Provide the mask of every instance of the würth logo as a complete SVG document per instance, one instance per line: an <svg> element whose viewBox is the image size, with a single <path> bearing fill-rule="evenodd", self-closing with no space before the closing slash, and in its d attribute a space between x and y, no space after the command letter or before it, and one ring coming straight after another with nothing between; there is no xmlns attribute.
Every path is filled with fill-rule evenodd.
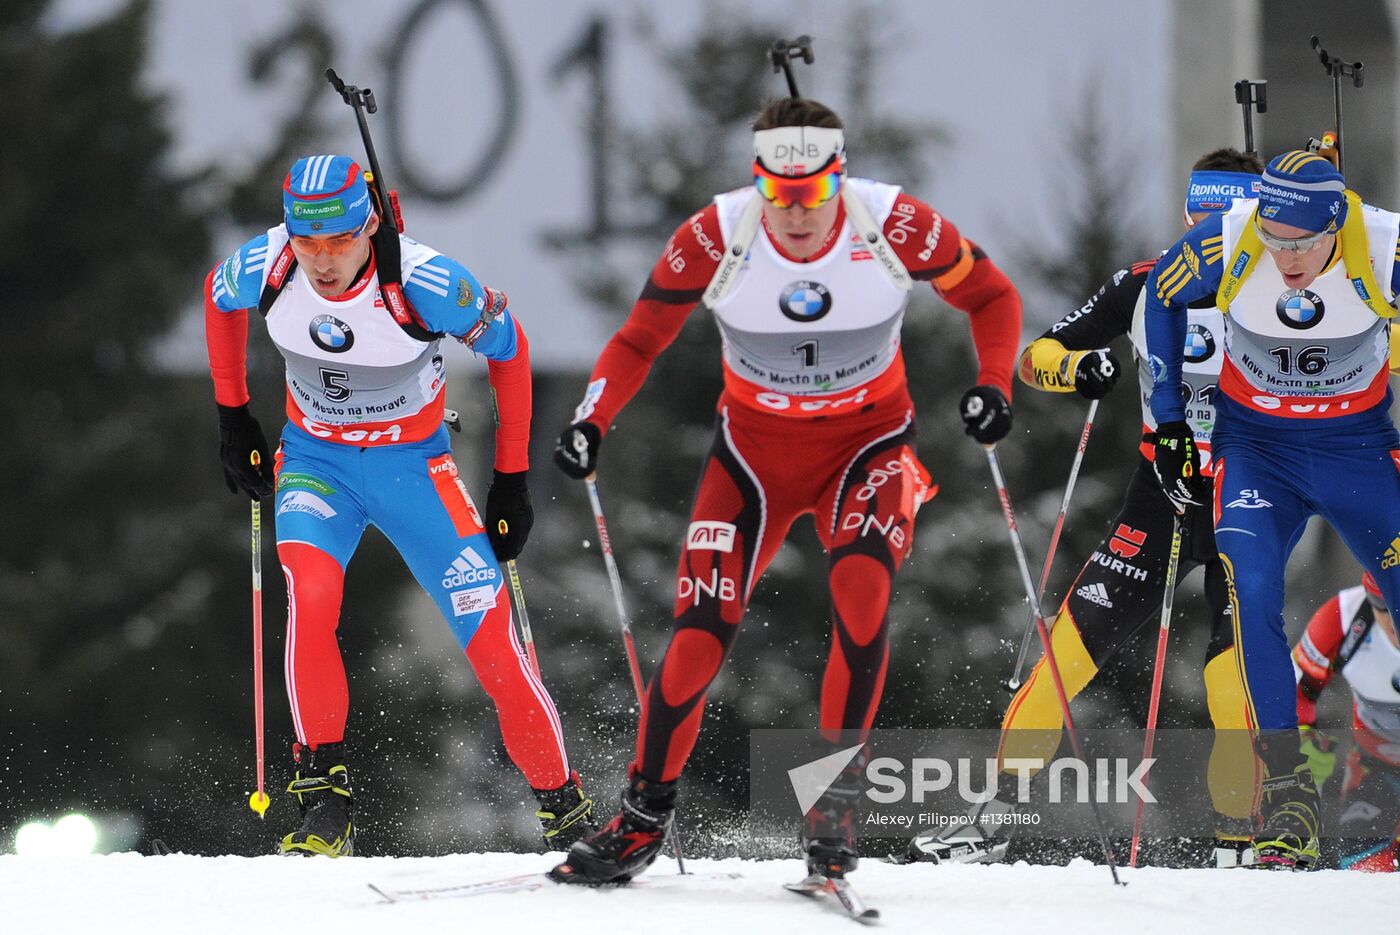
<svg viewBox="0 0 1400 935"><path fill-rule="evenodd" d="M1133 558L1139 553L1146 538L1146 533L1132 528L1124 524L1120 524L1114 533L1110 543L1110 551L1124 558Z"/></svg>

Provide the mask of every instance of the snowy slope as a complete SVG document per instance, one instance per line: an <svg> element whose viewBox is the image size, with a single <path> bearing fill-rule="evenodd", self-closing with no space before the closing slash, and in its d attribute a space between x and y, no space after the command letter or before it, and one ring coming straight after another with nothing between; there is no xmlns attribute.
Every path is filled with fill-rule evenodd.
<svg viewBox="0 0 1400 935"><path fill-rule="evenodd" d="M155 932L243 933L293 930L337 933L470 932L511 935L742 933L854 933L857 924L778 887L801 876L798 861L694 860L693 871L743 873L737 881L695 880L662 888L600 891L559 887L533 892L387 905L366 886L370 883L402 888L449 886L544 870L554 862L550 855L495 854L424 858L355 858L338 860L118 855L71 858L0 857L0 931L10 935L86 932L145 935ZM1140 869L1121 873L1128 886L1115 889L1105 868L1080 861L1069 866L901 867L868 861L851 879L869 903L883 910L883 929L902 932L1172 933L1195 930L1250 931L1259 925L1262 913L1286 912L1289 931L1353 931L1394 916L1400 897L1390 876L1325 870L1305 875L1246 871ZM674 864L662 859L647 876L673 874Z"/></svg>

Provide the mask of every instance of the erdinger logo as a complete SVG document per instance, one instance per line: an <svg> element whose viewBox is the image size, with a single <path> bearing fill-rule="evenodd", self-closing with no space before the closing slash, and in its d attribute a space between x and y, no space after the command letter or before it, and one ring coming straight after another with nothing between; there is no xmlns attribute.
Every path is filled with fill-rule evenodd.
<svg viewBox="0 0 1400 935"><path fill-rule="evenodd" d="M1214 338L1208 329L1198 323L1191 323L1188 327L1184 349L1184 358L1185 362L1194 364L1201 363L1211 358L1215 354L1216 344Z"/></svg>
<svg viewBox="0 0 1400 935"><path fill-rule="evenodd" d="M309 327L309 334L313 343L322 349L331 353L344 353L354 345L354 334L349 325L332 316L323 314L313 318Z"/></svg>
<svg viewBox="0 0 1400 935"><path fill-rule="evenodd" d="M1297 330L1305 330L1313 328L1322 321L1325 313L1324 304L1320 296L1306 289L1298 289L1285 291L1276 302L1276 312L1279 319L1285 326Z"/></svg>
<svg viewBox="0 0 1400 935"><path fill-rule="evenodd" d="M800 281L789 284L782 292L779 301L779 307L783 315L791 320L804 323L814 322L824 317L830 310L832 302L828 289L823 284L807 281Z"/></svg>

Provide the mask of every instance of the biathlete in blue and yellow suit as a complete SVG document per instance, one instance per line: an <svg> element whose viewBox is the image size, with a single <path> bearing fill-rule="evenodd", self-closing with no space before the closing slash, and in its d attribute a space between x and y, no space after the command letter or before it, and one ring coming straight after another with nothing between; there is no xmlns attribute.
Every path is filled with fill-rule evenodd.
<svg viewBox="0 0 1400 935"><path fill-rule="evenodd" d="M1400 215L1365 206L1330 162L1310 152L1293 151L1273 159L1262 178L1258 198L1239 201L1229 212L1202 222L1166 252L1147 282L1146 328L1154 380L1151 407L1156 420L1154 467L1163 489L1180 511L1203 500L1198 454L1185 418L1182 369L1188 305L1210 295L1225 316L1225 357L1216 398L1214 515L1217 546L1226 570L1251 727L1264 769L1260 795L1261 830L1254 843L1256 864L1281 869L1304 869L1318 858L1318 796L1299 742L1293 674L1282 614L1286 563L1310 516L1320 515L1334 527L1363 567L1375 575L1394 610L1400 591L1400 437L1388 413L1392 400L1388 379L1393 302L1400 291Z"/></svg>
<svg viewBox="0 0 1400 935"><path fill-rule="evenodd" d="M506 749L539 797L546 842L564 847L589 827L590 806L568 764L558 712L536 673L526 664L515 633L500 564L520 553L533 519L525 478L532 403L528 343L501 292L485 287L460 263L381 225L360 167L346 156L322 155L298 159L283 182L284 222L251 240L212 270L205 282L207 344L220 418L221 458L229 488L259 499L275 492L277 547L289 591L285 675L295 735L296 776L290 787L302 809L302 825L282 840L282 852L342 856L353 848L353 821L344 743L350 695L337 637L345 569L368 525L377 526L397 548L450 627L496 708ZM486 358L497 417L494 481L487 497L485 525L457 472L444 423L445 370L441 342L449 336ZM258 308L286 365L286 423L273 467L261 428L249 412L245 360L249 308Z"/></svg>

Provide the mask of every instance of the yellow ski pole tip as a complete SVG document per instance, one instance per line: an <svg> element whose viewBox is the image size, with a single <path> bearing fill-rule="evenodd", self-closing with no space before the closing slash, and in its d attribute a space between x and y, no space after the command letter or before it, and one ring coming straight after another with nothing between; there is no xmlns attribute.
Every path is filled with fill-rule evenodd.
<svg viewBox="0 0 1400 935"><path fill-rule="evenodd" d="M249 799L249 807L258 814L260 818L265 818L265 814L270 806L270 800L267 794L263 791L257 791L252 794Z"/></svg>

